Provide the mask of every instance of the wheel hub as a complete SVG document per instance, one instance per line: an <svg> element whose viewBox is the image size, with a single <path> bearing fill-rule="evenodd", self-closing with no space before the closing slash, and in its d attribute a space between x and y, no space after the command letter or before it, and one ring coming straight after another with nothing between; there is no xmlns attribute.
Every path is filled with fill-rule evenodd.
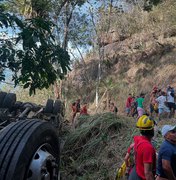
<svg viewBox="0 0 176 180"><path fill-rule="evenodd" d="M57 177L57 171L56 173L57 168L56 159L48 152L40 148L35 154L31 162L27 176L27 180L55 180Z"/></svg>

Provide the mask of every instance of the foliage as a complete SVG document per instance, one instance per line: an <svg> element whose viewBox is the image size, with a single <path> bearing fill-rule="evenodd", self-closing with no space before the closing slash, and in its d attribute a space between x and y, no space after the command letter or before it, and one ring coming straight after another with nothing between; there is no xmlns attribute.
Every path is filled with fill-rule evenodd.
<svg viewBox="0 0 176 180"><path fill-rule="evenodd" d="M40 16L41 17L45 18L49 16L49 12L51 12L51 1L49 0L6 0L6 2L5 3L8 8L8 10L16 14L24 16L25 18L38 17Z"/></svg>
<svg viewBox="0 0 176 180"><path fill-rule="evenodd" d="M87 33L89 33L88 28L88 19L84 12L81 11L81 9L82 5L87 1L85 0L76 0L72 1L67 1L63 7L61 9L62 3L60 4L60 8L58 7L53 7L55 19L56 25L57 23L56 34L57 34L59 43L61 44L63 48L70 49L68 45L68 44L77 49L78 51L78 48L84 46L88 44L86 38L88 38ZM56 0L55 4L58 1ZM59 13L59 17L58 15Z"/></svg>
<svg viewBox="0 0 176 180"><path fill-rule="evenodd" d="M57 45L55 45L55 37L53 36L51 31L54 26L54 24L49 21L43 19L39 17L22 21L17 16L9 14L10 13L0 12L0 27L5 29L10 28L17 31L17 35L13 38L9 38L1 40L1 48L0 52L1 64L1 80L4 79L4 69L8 67L13 73L13 80L15 83L15 85L22 84L24 88L29 88L30 94L34 93L37 88L39 89L48 88L50 84L53 84L57 77L63 78L69 69L70 58L67 52Z"/></svg>
<svg viewBox="0 0 176 180"><path fill-rule="evenodd" d="M74 48L78 47L82 47L86 49L90 44L91 46L91 32L92 28L91 25L90 20L87 16L86 14L80 14L79 12L75 12L73 18L73 20L70 24L70 30L69 39L73 47Z"/></svg>
<svg viewBox="0 0 176 180"><path fill-rule="evenodd" d="M6 4L9 6L9 10L13 12L17 13L25 17L25 18L38 17L50 18L52 22L53 22L58 25L54 27L56 28L53 32L57 38L57 43L61 45L64 49L69 47L65 47L64 46L64 41L69 41L71 41L73 46L80 46L85 45L88 41L84 41L84 45L82 40L86 36L85 33L87 31L85 27L87 26L85 14L80 13L80 9L79 8L87 1L85 0L52 0L54 1L46 0L28 0L27 2L24 0L8 0ZM67 37L64 35L68 33ZM65 46L67 46L67 42L66 42ZM85 19L84 21L82 20ZM74 35L76 34L77 36Z"/></svg>
<svg viewBox="0 0 176 180"><path fill-rule="evenodd" d="M146 11L151 11L153 8L153 6L156 6L162 2L164 0L145 0L143 9Z"/></svg>

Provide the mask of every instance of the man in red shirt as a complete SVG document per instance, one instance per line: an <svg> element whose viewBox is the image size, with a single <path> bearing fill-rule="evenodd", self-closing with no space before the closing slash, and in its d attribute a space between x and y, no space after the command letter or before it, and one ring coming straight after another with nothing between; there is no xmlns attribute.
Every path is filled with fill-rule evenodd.
<svg viewBox="0 0 176 180"><path fill-rule="evenodd" d="M131 107L133 100L132 95L130 93L126 101L126 107L125 111L126 111L128 117L130 114Z"/></svg>
<svg viewBox="0 0 176 180"><path fill-rule="evenodd" d="M151 145L151 140L154 135L154 122L151 120L150 120L148 116L144 115L138 119L138 120L137 124L136 124L140 131L141 135L142 136L135 136L134 139L134 143L135 161L135 165L129 177L129 180L153 180L155 176L156 166L156 152L152 144Z"/></svg>

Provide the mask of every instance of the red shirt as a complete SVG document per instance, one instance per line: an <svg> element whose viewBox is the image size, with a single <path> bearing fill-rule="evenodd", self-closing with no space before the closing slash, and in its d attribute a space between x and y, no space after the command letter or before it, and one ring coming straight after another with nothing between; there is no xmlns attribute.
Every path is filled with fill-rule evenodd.
<svg viewBox="0 0 176 180"><path fill-rule="evenodd" d="M146 138L148 137L142 136L135 136L134 139L134 143L135 143L134 147L135 151L135 157L136 171L139 176L144 180L147 178L145 178L144 169L144 163L147 163L152 164L153 170L154 175L155 175L156 167L156 152L149 139Z"/></svg>
<svg viewBox="0 0 176 180"><path fill-rule="evenodd" d="M87 111L87 107L85 106L83 106L80 112L80 114L88 115L86 114L88 114Z"/></svg>
<svg viewBox="0 0 176 180"><path fill-rule="evenodd" d="M126 107L129 108L130 108L133 101L133 98L132 97L128 97L126 103Z"/></svg>

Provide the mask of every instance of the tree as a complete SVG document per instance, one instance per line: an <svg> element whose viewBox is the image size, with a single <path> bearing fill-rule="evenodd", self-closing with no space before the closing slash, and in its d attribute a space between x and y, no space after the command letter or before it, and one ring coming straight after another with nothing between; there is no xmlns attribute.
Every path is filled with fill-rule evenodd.
<svg viewBox="0 0 176 180"><path fill-rule="evenodd" d="M8 0L9 6L10 9L11 7L11 11L16 12L21 15L28 19L29 18L37 17L50 18L52 22L54 22L56 25L53 29L52 33L55 34L56 40L55 42L59 45L65 50L68 49L68 43L70 39L71 41L71 36L70 32L73 30L76 31L75 28L71 28L70 24L74 15L74 10L84 4L86 0L34 0ZM60 98L61 96L61 92L57 92L59 91L59 89L57 83L57 81L55 81L54 86L55 97ZM60 91L61 91L61 87L60 86ZM13 7L11 6L13 3ZM76 45L75 42L74 45ZM60 83L61 85L61 80Z"/></svg>
<svg viewBox="0 0 176 180"><path fill-rule="evenodd" d="M55 23L57 24L56 29L56 31L58 42L62 47L63 49L67 50L69 49L68 45L70 43L68 42L73 40L72 36L73 37L71 32L76 32L77 35L79 32L79 30L73 26L71 25L73 21L73 17L75 21L75 15L76 14L75 10L84 4L86 0L56 0L52 3L56 5L57 3L55 2L58 2L59 5L53 7L54 11ZM60 82L60 93L58 92L57 81L55 84L55 92L56 96L62 95L62 82ZM74 46L76 46L76 41L74 41ZM78 16L76 16L76 17L80 17Z"/></svg>
<svg viewBox="0 0 176 180"><path fill-rule="evenodd" d="M12 71L13 75L13 80L16 86L20 84L25 88L29 88L29 93L33 94L37 88L40 89L47 88L56 81L58 77L62 79L69 69L70 62L70 58L67 51L63 49L55 43L55 38L52 34L51 29L55 26L51 21L45 20L39 17L22 21L17 16L4 12L1 7L0 18L0 27L5 29L10 28L14 30L18 30L16 37L12 39L9 34L9 38L5 39L1 39L0 59L1 59L0 70L0 76L2 81L4 78L4 69L8 68Z"/></svg>
<svg viewBox="0 0 176 180"><path fill-rule="evenodd" d="M50 0L5 0L5 3L10 11L21 16L24 16L26 20L27 19L37 17L42 17L44 18L49 17L49 12L51 12L52 5Z"/></svg>
<svg viewBox="0 0 176 180"><path fill-rule="evenodd" d="M96 39L97 37L96 41L98 50L99 61L98 64L98 68L96 84L96 95L95 99L96 103L96 107L98 107L99 99L99 87L101 79L102 69L102 62L104 62L104 40L106 37L111 27L111 18L112 10L113 0L108 0L110 1L103 0L105 1L101 1L100 5L98 8L94 8L92 4L90 3L89 13L90 12L91 19L93 26L93 30L95 31ZM96 17L95 15L96 13Z"/></svg>

